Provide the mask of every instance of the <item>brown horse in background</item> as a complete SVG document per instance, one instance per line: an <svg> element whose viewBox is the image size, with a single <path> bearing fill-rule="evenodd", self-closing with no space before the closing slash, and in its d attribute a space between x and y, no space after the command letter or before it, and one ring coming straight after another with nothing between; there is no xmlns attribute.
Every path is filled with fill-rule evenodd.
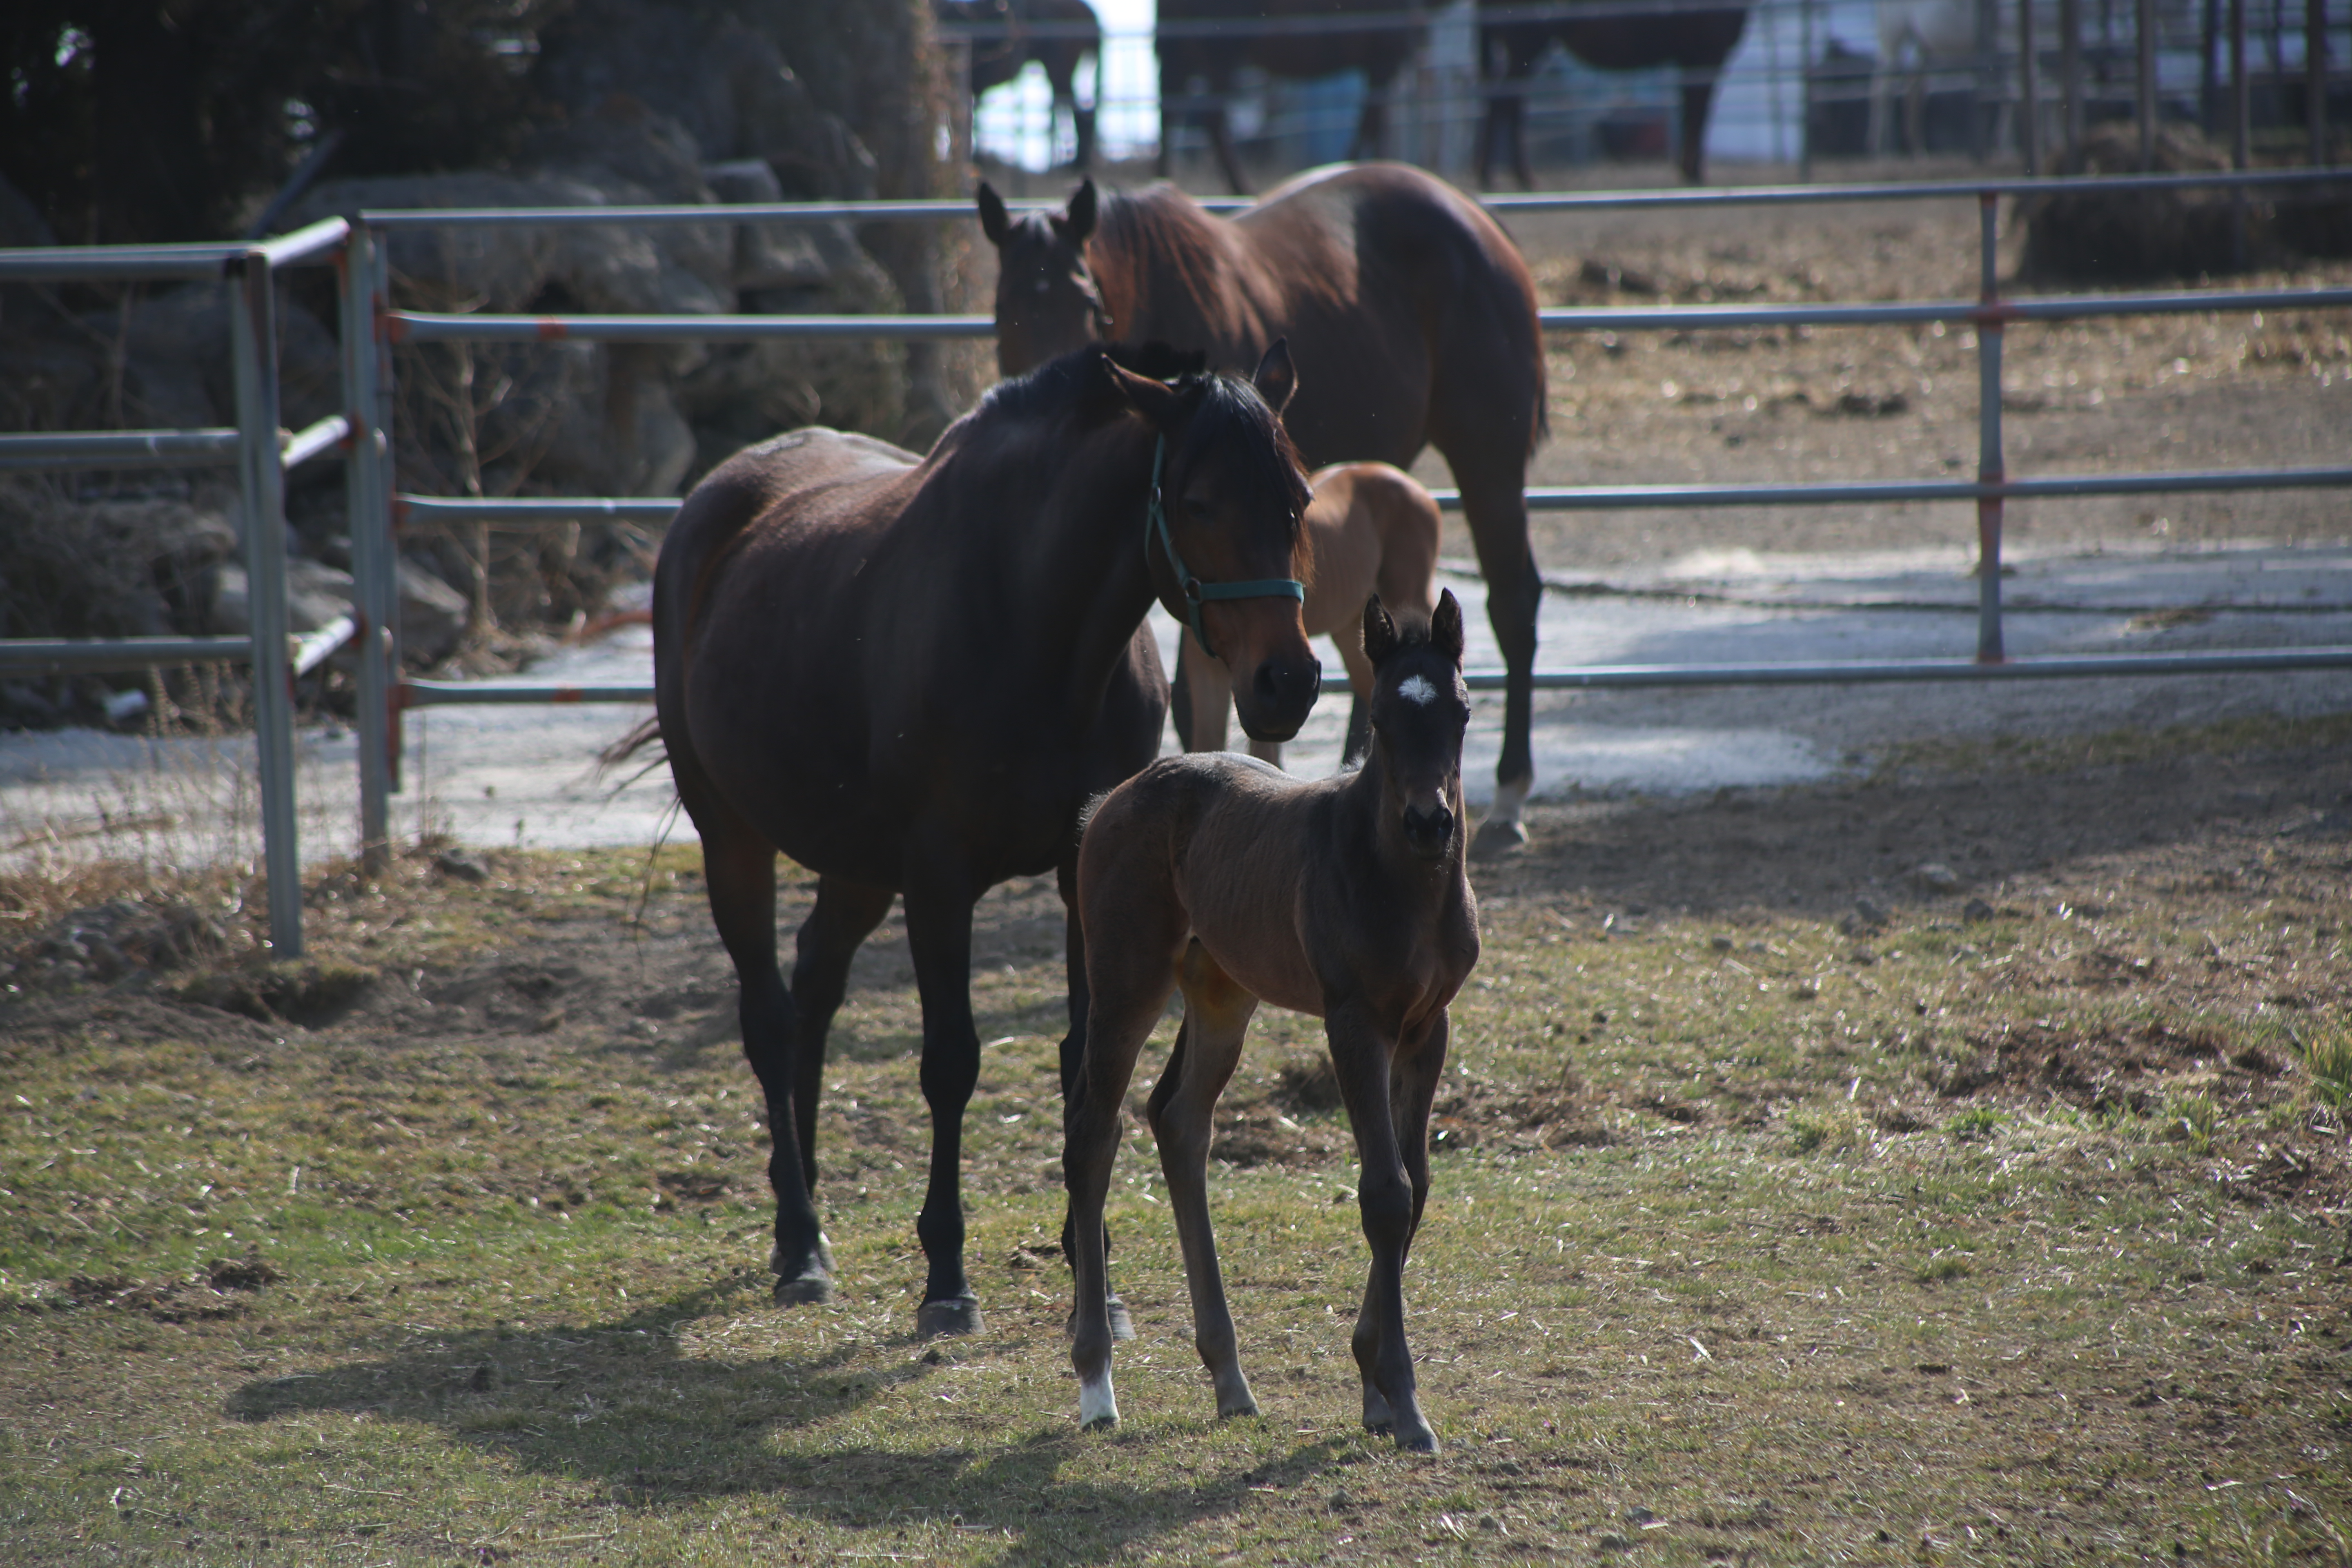
<svg viewBox="0 0 2352 1568"><path fill-rule="evenodd" d="M1029 211L1015 221L985 183L977 193L982 227L1001 255L995 309L999 364L1011 374L1093 339L1167 342L1230 369L1252 364L1266 342L1287 337L1301 371L1301 390L1284 420L1308 464L1374 459L1405 469L1432 444L1450 465L1488 592L1488 614L1507 665L1506 714L1496 799L1475 847L1482 854L1524 842L1519 810L1532 784L1532 675L1541 585L1528 542L1523 483L1533 447L1546 430L1546 373L1532 278L1510 238L1474 200L1415 167L1379 163L1309 173L1290 181L1232 220L1212 216L1183 193L1165 184L1101 199L1086 181L1061 213Z"/></svg>
<svg viewBox="0 0 2352 1568"><path fill-rule="evenodd" d="M1706 131L1721 69L1740 40L1748 13L1746 5L1696 10L1675 4L1647 12L1635 8L1637 0L1599 0L1592 16L1555 16L1531 19L1507 16L1529 9L1527 0L1480 0L1480 10L1501 14L1480 26L1481 66L1489 83L1480 138L1479 187L1492 190L1491 173L1498 147L1505 150L1523 189L1534 189L1525 141L1525 82L1553 40L1588 65L1601 70L1633 70L1672 66L1681 71L1680 169L1687 183L1704 184Z"/></svg>
<svg viewBox="0 0 2352 1568"><path fill-rule="evenodd" d="M1040 64L1051 87L1053 112L1067 108L1072 119L1076 144L1071 166L1082 172L1091 168L1100 95L1101 28L1087 0L932 0L944 36L966 37L970 47L969 95L973 103L987 91L1014 79L1032 59ZM1091 55L1097 61L1096 105L1079 105L1074 81L1079 64Z"/></svg>
<svg viewBox="0 0 2352 1568"><path fill-rule="evenodd" d="M969 995L971 910L992 884L1054 868L1072 896L1080 805L1147 763L1158 751L1167 689L1145 616L1153 599L1175 605L1181 582L1292 578L1305 563L1296 520L1307 499L1304 474L1277 416L1295 383L1286 348L1276 343L1250 380L1208 373L1160 381L1173 356L1089 347L994 389L922 458L865 437L812 428L748 448L718 468L685 500L663 542L653 595L657 727L681 799L701 837L710 910L739 978L743 1047L765 1096L775 1194L777 1301L828 1300L832 1263L811 1196L824 1043L856 948L901 895L924 1019L919 1082L933 1120L929 1185L917 1228L929 1264L918 1331L975 1332L982 1321L961 1258L961 1129L981 1060ZM1319 676L1291 597L1252 596L1209 604L1206 623L1233 659L1244 728L1267 739L1292 735L1314 701ZM788 993L775 962L775 858L781 851L819 876ZM1083 1050L1087 1002L1082 932L1068 921L1071 1031L1061 1050L1066 1090Z"/></svg>
<svg viewBox="0 0 2352 1568"><path fill-rule="evenodd" d="M1404 1335L1402 1277L1428 1194L1427 1121L1448 1048L1448 1007L1479 956L1476 909L1463 864L1461 750L1469 710L1459 605L1447 592L1427 627L1400 633L1375 598L1363 608L1361 645L1376 668L1371 753L1363 769L1309 784L1230 752L1163 759L1113 792L1092 816L1079 853L1077 905L1087 944L1090 1012L1084 1061L1067 1104L1065 1163L1076 1299L1074 1352L1083 1426L1116 1423L1102 1216L1134 1064L1175 988L1184 994L1183 1020L1148 1110L1180 1235L1199 1352L1213 1378L1220 1416L1255 1414L1218 1267L1204 1185L1215 1102L1237 1066L1248 1024L1260 1001L1325 1018L1331 1061L1360 1153L1360 1217L1374 1256L1351 1342L1362 1382L1362 1423L1409 1449L1433 1449Z"/></svg>
<svg viewBox="0 0 2352 1568"><path fill-rule="evenodd" d="M1215 156L1234 195L1248 193L1234 151L1226 105L1235 70L1252 65L1274 77L1303 80L1357 68L1365 74L1367 91L1349 158L1378 158L1384 129L1387 100L1396 76L1425 39L1427 24L1419 0L1159 0L1155 45L1159 62L1161 127L1155 172L1163 179L1170 175L1174 130L1188 109L1199 109L1206 119ZM1314 26L1337 16L1363 17L1375 24L1360 29ZM1200 95L1190 89L1196 78L1205 85Z"/></svg>
<svg viewBox="0 0 2352 1568"><path fill-rule="evenodd" d="M1428 491L1408 475L1384 463L1355 463L1328 467L1309 478L1313 497L1301 519L1312 564L1301 616L1307 636L1328 636L1347 671L1355 700L1341 763L1352 763L1367 748L1374 669L1360 637L1363 606L1374 595L1414 626L1425 626L1436 605L1435 574L1442 530L1439 510ZM1230 671L1188 631L1183 632L1171 703L1180 742L1187 751L1221 751L1226 743ZM1281 742L1251 740L1249 753L1279 767L1282 761Z"/></svg>

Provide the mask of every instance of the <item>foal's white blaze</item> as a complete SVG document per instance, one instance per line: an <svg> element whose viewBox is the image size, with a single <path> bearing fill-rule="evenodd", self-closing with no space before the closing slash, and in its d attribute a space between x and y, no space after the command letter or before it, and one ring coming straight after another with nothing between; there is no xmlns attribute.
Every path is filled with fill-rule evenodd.
<svg viewBox="0 0 2352 1568"><path fill-rule="evenodd" d="M1117 1424L1118 1416L1110 1374L1107 1368L1097 1379L1081 1379L1080 1415L1082 1427Z"/></svg>
<svg viewBox="0 0 2352 1568"><path fill-rule="evenodd" d="M1408 678L1398 685L1397 692L1400 697L1417 705L1427 705L1436 701L1438 694L1433 685L1426 677L1416 674Z"/></svg>

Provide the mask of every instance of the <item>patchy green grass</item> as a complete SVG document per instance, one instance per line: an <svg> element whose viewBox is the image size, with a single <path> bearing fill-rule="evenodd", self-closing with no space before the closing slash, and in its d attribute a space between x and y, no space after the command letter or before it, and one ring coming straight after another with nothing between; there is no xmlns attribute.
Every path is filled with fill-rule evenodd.
<svg viewBox="0 0 2352 1568"><path fill-rule="evenodd" d="M406 868L384 885L320 888L308 981L252 963L19 999L0 1019L0 1531L11 1563L1227 1563L1571 1560L1696 1562L2352 1562L2352 1364L2336 1061L2273 997L2337 998L2347 973L2326 879L2254 898L2179 873L2096 868L2081 886L1988 885L1991 920L1905 909L1864 940L1815 913L1757 910L1615 920L1526 877L1486 889L1487 953L1458 1007L1428 1216L1408 1275L1409 1324L1442 1453L1411 1458L1360 1432L1348 1333L1365 1268L1345 1124L1313 1070L1319 1025L1269 1016L1227 1098L1213 1202L1259 1419L1213 1420L1150 1139L1135 1126L1113 1185L1114 1271L1140 1332L1117 1357L1124 1426L1082 1435L1066 1357L1054 1055L1061 1003L1051 891L1018 888L984 904L974 999L989 1047L968 1124L969 1247L989 1330L958 1342L911 1338L925 1125L912 1053L919 1022L894 927L861 959L827 1070L821 1194L845 1289L827 1309L768 1305L762 1131L689 856L495 855L479 887Z"/></svg>

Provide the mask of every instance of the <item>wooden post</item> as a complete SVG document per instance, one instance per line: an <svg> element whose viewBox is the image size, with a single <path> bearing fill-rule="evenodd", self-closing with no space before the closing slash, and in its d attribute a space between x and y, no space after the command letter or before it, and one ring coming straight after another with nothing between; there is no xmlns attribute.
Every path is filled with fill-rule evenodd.
<svg viewBox="0 0 2352 1568"><path fill-rule="evenodd" d="M2041 174L2039 93L2033 0L2019 0L2020 96L2018 138L2024 173L2029 178Z"/></svg>
<svg viewBox="0 0 2352 1568"><path fill-rule="evenodd" d="M2138 168L2144 173L2153 168L2158 110L2156 62L2157 26L2156 0L2137 0L2136 39L2137 70L2137 108L2138 140Z"/></svg>
<svg viewBox="0 0 2352 1568"><path fill-rule="evenodd" d="M2233 170L2246 170L2250 158L2250 97L2246 40L2246 0L2229 0L2229 26L2231 88L2231 163ZM2243 269L2247 258L2243 191L2231 191L2231 244L2233 267Z"/></svg>
<svg viewBox="0 0 2352 1568"><path fill-rule="evenodd" d="M2081 49L2081 0L2059 0L2060 60L2063 102L2063 137L2068 171L2078 168L2084 123Z"/></svg>
<svg viewBox="0 0 2352 1568"><path fill-rule="evenodd" d="M2310 163L2316 167L2331 162L2327 120L2326 57L2326 0L2305 0L2305 75L2306 115Z"/></svg>

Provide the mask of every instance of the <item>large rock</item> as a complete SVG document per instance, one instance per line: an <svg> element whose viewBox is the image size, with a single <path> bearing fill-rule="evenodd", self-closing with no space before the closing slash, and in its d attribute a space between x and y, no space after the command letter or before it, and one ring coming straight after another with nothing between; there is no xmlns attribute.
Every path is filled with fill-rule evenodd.
<svg viewBox="0 0 2352 1568"><path fill-rule="evenodd" d="M401 648L404 664L416 668L429 668L448 656L461 642L470 619L470 607L465 596L434 574L403 557L397 562L396 581Z"/></svg>
<svg viewBox="0 0 2352 1568"><path fill-rule="evenodd" d="M351 613L353 580L349 573L317 561L297 557L286 562L288 630L298 635L315 631ZM244 636L251 632L251 594L247 572L242 563L224 563L218 569L208 629L215 635Z"/></svg>

